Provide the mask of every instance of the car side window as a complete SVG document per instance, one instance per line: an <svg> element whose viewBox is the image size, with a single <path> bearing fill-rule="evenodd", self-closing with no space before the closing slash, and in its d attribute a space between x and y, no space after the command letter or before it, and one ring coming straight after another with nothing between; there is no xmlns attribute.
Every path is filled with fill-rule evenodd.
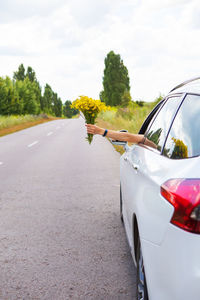
<svg viewBox="0 0 200 300"><path fill-rule="evenodd" d="M185 99L179 110L169 133L163 153L166 156L173 159L180 159L187 158L200 155L200 135L199 131L200 127L200 117L199 113L200 109L200 95L194 95L188 94Z"/></svg>
<svg viewBox="0 0 200 300"><path fill-rule="evenodd" d="M145 138L152 142L155 146L157 150L161 152L163 146L172 121L178 106L179 106L181 100L181 96L175 96L167 99L163 106L161 108L152 124L149 125L145 134Z"/></svg>

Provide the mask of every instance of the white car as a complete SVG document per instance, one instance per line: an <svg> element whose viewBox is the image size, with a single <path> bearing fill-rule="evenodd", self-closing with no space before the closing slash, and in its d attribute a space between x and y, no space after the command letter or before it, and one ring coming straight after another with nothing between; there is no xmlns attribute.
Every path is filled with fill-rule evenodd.
<svg viewBox="0 0 200 300"><path fill-rule="evenodd" d="M139 133L146 135L143 143L131 146L125 145L126 152L120 158L120 210L132 256L137 268L137 300L200 300L200 156L200 77L183 83L172 90L165 99L158 104L146 119ZM152 141L155 147L145 146L145 139Z"/></svg>

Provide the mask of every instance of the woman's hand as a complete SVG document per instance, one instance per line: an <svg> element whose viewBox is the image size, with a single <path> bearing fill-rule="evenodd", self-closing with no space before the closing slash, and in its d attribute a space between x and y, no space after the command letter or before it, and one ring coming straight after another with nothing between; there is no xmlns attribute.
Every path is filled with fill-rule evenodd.
<svg viewBox="0 0 200 300"><path fill-rule="evenodd" d="M98 134L102 135L103 134L105 130L104 129L99 127L95 125L89 124L85 124L85 125L87 128L87 133L94 134L92 135Z"/></svg>

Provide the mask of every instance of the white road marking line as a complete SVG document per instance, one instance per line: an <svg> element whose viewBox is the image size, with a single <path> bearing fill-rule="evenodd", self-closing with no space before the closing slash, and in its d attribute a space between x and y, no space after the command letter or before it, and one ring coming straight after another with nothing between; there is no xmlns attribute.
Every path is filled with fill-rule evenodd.
<svg viewBox="0 0 200 300"><path fill-rule="evenodd" d="M4 164L2 163L4 162L0 162L0 165Z"/></svg>
<svg viewBox="0 0 200 300"><path fill-rule="evenodd" d="M34 141L34 142L28 145L28 147L31 147L37 144L38 142L39 141Z"/></svg>
<svg viewBox="0 0 200 300"><path fill-rule="evenodd" d="M53 132L50 132L46 135L49 136L53 134Z"/></svg>

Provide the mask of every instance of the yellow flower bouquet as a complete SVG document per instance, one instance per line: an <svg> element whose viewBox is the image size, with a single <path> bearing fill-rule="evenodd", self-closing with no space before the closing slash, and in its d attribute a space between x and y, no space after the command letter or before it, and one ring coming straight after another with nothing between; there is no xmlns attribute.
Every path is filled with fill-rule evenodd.
<svg viewBox="0 0 200 300"><path fill-rule="evenodd" d="M108 110L111 108L107 106L104 103L99 100L97 100L90 98L86 96L79 96L79 98L74 101L71 106L71 108L73 108L77 109L82 112L85 118L86 123L89 124L94 124L99 112ZM88 134L88 137L86 138L88 141L90 145L93 139L93 134Z"/></svg>

